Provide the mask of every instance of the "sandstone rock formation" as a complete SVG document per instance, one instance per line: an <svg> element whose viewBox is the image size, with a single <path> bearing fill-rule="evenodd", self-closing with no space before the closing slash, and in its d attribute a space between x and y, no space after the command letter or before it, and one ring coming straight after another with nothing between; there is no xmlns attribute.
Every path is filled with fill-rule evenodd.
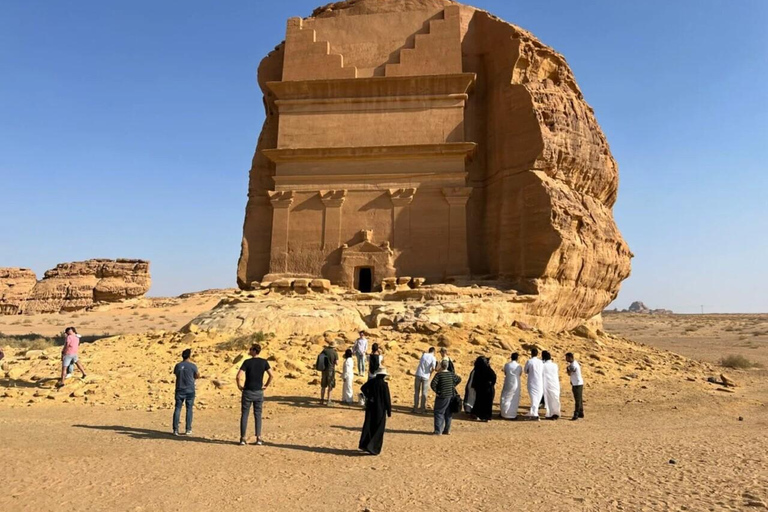
<svg viewBox="0 0 768 512"><path fill-rule="evenodd" d="M350 0L320 8L309 18L288 20L286 39L260 63L258 77L265 101L266 118L252 164L238 277L238 286L248 290L253 282L289 277L330 279L334 284L363 289L380 289L385 278L423 275L427 283L464 282L490 278L507 287L536 298L525 303L526 316L559 319L559 328L572 328L597 314L616 297L621 281L629 275L631 254L615 224L612 212L618 189L618 169L607 142L565 59L527 32L480 10L445 0Z"/></svg>
<svg viewBox="0 0 768 512"><path fill-rule="evenodd" d="M635 301L626 309L621 310L615 309L611 310L607 310L604 312L610 314L621 313L651 314L673 314L673 311L668 309L652 309L646 306L643 302L639 301Z"/></svg>
<svg viewBox="0 0 768 512"><path fill-rule="evenodd" d="M23 314L51 313L82 310L101 303L118 302L124 300L143 296L148 290L151 284L148 261L124 259L113 260L105 259L94 259L85 261L59 264L53 269L47 271L41 281L37 282L33 273L25 269L0 269L0 311L4 314Z"/></svg>
<svg viewBox="0 0 768 512"><path fill-rule="evenodd" d="M24 302L36 284L37 280L35 273L29 269L21 268L0 268L0 314L5 315L13 315L18 314Z"/></svg>

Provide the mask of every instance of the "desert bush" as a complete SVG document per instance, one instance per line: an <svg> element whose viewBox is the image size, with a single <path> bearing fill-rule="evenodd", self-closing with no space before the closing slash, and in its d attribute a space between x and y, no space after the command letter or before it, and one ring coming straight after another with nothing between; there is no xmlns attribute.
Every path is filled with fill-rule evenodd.
<svg viewBox="0 0 768 512"><path fill-rule="evenodd" d="M12 335L0 333L0 345L5 346L9 346L14 349L25 350L43 350L64 344L61 339L48 337L38 334L24 334Z"/></svg>
<svg viewBox="0 0 768 512"><path fill-rule="evenodd" d="M756 366L755 364L743 355L730 355L720 359L719 364L724 367L738 369L748 369Z"/></svg>
<svg viewBox="0 0 768 512"><path fill-rule="evenodd" d="M264 333L263 331L259 331L252 334L234 337L218 345L218 348L224 350L245 350L255 343L259 343L264 342L274 337L274 333Z"/></svg>

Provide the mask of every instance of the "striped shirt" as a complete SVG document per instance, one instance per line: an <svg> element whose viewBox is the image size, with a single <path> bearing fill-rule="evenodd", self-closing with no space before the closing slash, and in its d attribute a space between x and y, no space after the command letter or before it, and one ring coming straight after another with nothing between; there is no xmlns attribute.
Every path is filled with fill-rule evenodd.
<svg viewBox="0 0 768 512"><path fill-rule="evenodd" d="M431 388L439 398L449 398L453 396L454 392L454 387L461 382L461 378L453 373L448 371L440 371L433 379L431 383Z"/></svg>

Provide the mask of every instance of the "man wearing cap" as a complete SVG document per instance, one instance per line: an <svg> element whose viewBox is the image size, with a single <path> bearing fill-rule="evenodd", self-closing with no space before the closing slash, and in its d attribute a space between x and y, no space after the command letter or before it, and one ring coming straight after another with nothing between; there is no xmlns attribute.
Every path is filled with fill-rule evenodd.
<svg viewBox="0 0 768 512"><path fill-rule="evenodd" d="M323 404L330 405L331 401L331 393L335 385L335 368L338 360L338 356L335 347L337 342L330 339L327 345L320 354L326 356L326 364L325 368L322 372L321 381L321 398L320 403ZM327 401L325 400L326 390L328 390L327 395Z"/></svg>

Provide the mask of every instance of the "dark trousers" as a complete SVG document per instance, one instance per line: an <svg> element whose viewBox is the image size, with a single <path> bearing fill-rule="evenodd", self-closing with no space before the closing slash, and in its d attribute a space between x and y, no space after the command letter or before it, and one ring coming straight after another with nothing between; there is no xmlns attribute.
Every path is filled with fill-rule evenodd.
<svg viewBox="0 0 768 512"><path fill-rule="evenodd" d="M577 386L572 386L572 390L575 402L574 417L584 418L583 403L583 385L579 385Z"/></svg>
<svg viewBox="0 0 768 512"><path fill-rule="evenodd" d="M251 406L253 406L253 410L255 425L255 433L257 437L261 437L262 425L262 410L264 398L264 394L263 390L243 390L242 394L241 403L240 437L245 440L247 430L248 418Z"/></svg>
<svg viewBox="0 0 768 512"><path fill-rule="evenodd" d="M179 430L180 416L183 403L186 405L186 419L185 423L186 431L188 432L192 430L193 412L193 408L195 396L195 391L183 391L177 390L175 393L175 407L173 415L173 431L176 432Z"/></svg>
<svg viewBox="0 0 768 512"><path fill-rule="evenodd" d="M440 434L448 434L450 431L452 419L452 412L450 407L451 397L447 398L437 397L434 406L434 432Z"/></svg>

